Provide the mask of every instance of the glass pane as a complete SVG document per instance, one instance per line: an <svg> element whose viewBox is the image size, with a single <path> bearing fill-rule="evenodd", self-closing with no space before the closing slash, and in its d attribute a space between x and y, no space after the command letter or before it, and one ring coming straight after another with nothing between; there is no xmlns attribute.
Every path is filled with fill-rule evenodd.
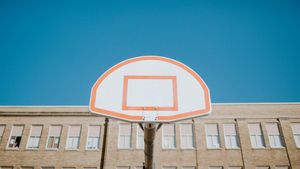
<svg viewBox="0 0 300 169"><path fill-rule="evenodd" d="M60 126L50 126L50 130L49 134L50 132L49 136L53 136L58 137L60 136L61 130L62 127Z"/></svg>
<svg viewBox="0 0 300 169"><path fill-rule="evenodd" d="M12 136L22 136L22 134L24 126L13 126L12 132Z"/></svg>
<svg viewBox="0 0 300 169"><path fill-rule="evenodd" d="M279 135L279 131L277 123L268 123L270 124L266 124L267 133L270 135L272 134L273 135Z"/></svg>
<svg viewBox="0 0 300 169"><path fill-rule="evenodd" d="M254 123L256 124L248 124L250 134L256 134L261 135L262 133L261 128L259 123Z"/></svg>
<svg viewBox="0 0 300 169"><path fill-rule="evenodd" d="M31 131L31 136L41 136L42 126L32 126Z"/></svg>
<svg viewBox="0 0 300 169"><path fill-rule="evenodd" d="M69 136L77 137L81 136L80 135L81 126L70 126L69 132Z"/></svg>
<svg viewBox="0 0 300 169"><path fill-rule="evenodd" d="M100 137L100 131L101 127L99 126L89 126L88 130L89 136L90 138L90 136L93 137Z"/></svg>
<svg viewBox="0 0 300 169"><path fill-rule="evenodd" d="M175 135L175 128L174 124L164 124L163 127L163 135Z"/></svg>
<svg viewBox="0 0 300 169"><path fill-rule="evenodd" d="M205 126L207 136L208 135L218 135L218 129L217 124L206 124Z"/></svg>

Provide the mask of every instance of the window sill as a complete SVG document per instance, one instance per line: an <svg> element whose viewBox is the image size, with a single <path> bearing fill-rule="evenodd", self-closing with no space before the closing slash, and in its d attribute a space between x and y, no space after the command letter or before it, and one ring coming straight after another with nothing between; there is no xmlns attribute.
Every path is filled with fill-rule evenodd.
<svg viewBox="0 0 300 169"><path fill-rule="evenodd" d="M17 148L7 148L4 150L15 151L19 151L21 149Z"/></svg>
<svg viewBox="0 0 300 169"><path fill-rule="evenodd" d="M195 150L194 146L193 148L181 148L181 150L187 150L187 151L191 150Z"/></svg>
<svg viewBox="0 0 300 169"><path fill-rule="evenodd" d="M207 150L221 150L223 148L207 148Z"/></svg>
<svg viewBox="0 0 300 169"><path fill-rule="evenodd" d="M162 151L172 151L179 150L177 148L162 148Z"/></svg>
<svg viewBox="0 0 300 169"><path fill-rule="evenodd" d="M56 148L47 148L44 150L49 151L58 151L60 149Z"/></svg>
<svg viewBox="0 0 300 169"><path fill-rule="evenodd" d="M85 151L99 151L99 149L85 149Z"/></svg>
<svg viewBox="0 0 300 169"><path fill-rule="evenodd" d="M270 147L270 149L285 149L285 147Z"/></svg>
<svg viewBox="0 0 300 169"><path fill-rule="evenodd" d="M240 150L240 148L238 147L225 147L226 150Z"/></svg>
<svg viewBox="0 0 300 169"><path fill-rule="evenodd" d="M38 151L40 149L38 148L27 148L24 150L29 151Z"/></svg>
<svg viewBox="0 0 300 169"><path fill-rule="evenodd" d="M132 148L119 148L116 150L120 151L118 150L128 150L132 151L134 149Z"/></svg>
<svg viewBox="0 0 300 169"><path fill-rule="evenodd" d="M79 151L79 149L65 149L65 151Z"/></svg>
<svg viewBox="0 0 300 169"><path fill-rule="evenodd" d="M265 150L267 148L265 147L257 147L253 148L252 146L252 150Z"/></svg>

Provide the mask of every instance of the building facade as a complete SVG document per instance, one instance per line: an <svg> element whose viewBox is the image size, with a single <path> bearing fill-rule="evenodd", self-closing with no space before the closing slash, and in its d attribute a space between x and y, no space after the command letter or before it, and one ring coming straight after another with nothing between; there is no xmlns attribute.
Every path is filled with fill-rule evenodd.
<svg viewBox="0 0 300 169"><path fill-rule="evenodd" d="M282 104L212 104L212 114L207 116L163 125L157 130L155 141L154 159L156 169L300 169L300 103L284 103ZM0 169L22 168L31 169L35 168L48 169L121 169L141 169L144 160L143 141L143 131L138 124L132 124L112 119L108 119L89 113L87 106L41 107L0 107Z"/></svg>

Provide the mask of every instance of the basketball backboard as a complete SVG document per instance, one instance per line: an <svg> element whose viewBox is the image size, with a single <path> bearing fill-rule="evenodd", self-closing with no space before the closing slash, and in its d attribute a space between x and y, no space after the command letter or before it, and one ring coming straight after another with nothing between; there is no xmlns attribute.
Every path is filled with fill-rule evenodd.
<svg viewBox="0 0 300 169"><path fill-rule="evenodd" d="M91 112L101 115L131 122L168 122L182 120L199 116L207 115L211 111L211 107L209 90L205 83L197 73L184 64L169 58L157 56L142 56L126 60L112 67L99 77L92 89L89 107Z"/></svg>

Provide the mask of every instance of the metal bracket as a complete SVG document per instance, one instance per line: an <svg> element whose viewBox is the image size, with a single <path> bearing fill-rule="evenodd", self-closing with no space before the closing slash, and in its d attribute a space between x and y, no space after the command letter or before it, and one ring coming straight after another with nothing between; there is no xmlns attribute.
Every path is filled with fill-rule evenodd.
<svg viewBox="0 0 300 169"><path fill-rule="evenodd" d="M147 122L155 122L155 121L157 118L157 113L152 113L148 112L150 113L144 113L144 121Z"/></svg>

